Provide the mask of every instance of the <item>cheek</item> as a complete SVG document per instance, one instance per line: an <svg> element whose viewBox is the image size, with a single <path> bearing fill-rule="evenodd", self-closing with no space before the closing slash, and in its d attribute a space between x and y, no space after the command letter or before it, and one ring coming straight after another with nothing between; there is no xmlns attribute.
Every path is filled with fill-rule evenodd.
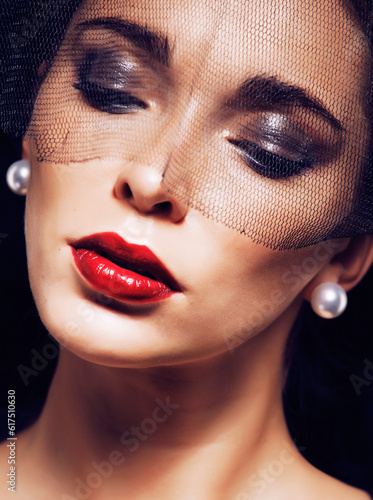
<svg viewBox="0 0 373 500"><path fill-rule="evenodd" d="M69 164L65 165L44 162L40 163L33 161L32 165L30 183L26 207L26 228L27 234L31 242L34 234L38 239L42 238L41 244L46 245L62 235L71 235L71 230L82 231L92 223L97 214L106 215L107 221L111 214L97 208L111 195L117 173L105 161Z"/></svg>
<svg viewBox="0 0 373 500"><path fill-rule="evenodd" d="M25 228L29 274L31 287L39 309L45 308L51 291L65 281L71 280L71 249L66 243L66 236L71 234L72 229L82 230L87 222L82 208L87 202L91 191L91 187L79 169L61 165L36 162L33 156L30 183L26 203Z"/></svg>
<svg viewBox="0 0 373 500"><path fill-rule="evenodd" d="M192 306L200 316L195 323L206 321L207 316L214 325L216 338L222 336L225 340L244 332L243 339L248 339L265 329L274 322L291 306L293 317L297 312L301 301L300 292L328 260L334 250L323 249L323 244L296 251L273 251L252 242L246 236L236 235L232 230L220 229L215 243L209 242L208 248L220 248L220 251L210 256L208 269L205 273L207 285L193 296ZM198 305L203 303L203 309Z"/></svg>

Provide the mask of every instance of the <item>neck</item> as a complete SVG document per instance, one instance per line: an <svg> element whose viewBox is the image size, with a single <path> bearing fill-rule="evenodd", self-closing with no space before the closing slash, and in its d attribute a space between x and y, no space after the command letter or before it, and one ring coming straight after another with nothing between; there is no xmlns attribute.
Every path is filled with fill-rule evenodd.
<svg viewBox="0 0 373 500"><path fill-rule="evenodd" d="M66 483L66 470L73 471L74 479L79 478L84 482L88 475L98 469L95 465L105 462L108 470L112 468L114 472L105 485L114 482L116 477L127 475L127 487L131 492L131 482L138 482L139 476L147 478L147 487L156 493L158 481L162 484L165 475L170 476L170 466L178 479L178 484L192 473L200 474L200 468L211 468L211 475L205 474L206 488L199 484L197 493L193 493L192 498L208 498L207 492L223 485L245 464L253 470L285 442L291 444L282 409L282 389L284 380L283 357L288 328L288 318L282 318L277 324L277 328L272 327L246 342L234 350L206 360L177 366L165 366L142 369L112 368L90 363L67 351L62 351L56 373L41 417L35 427L35 441L41 450L56 449L56 472L63 470Z"/></svg>

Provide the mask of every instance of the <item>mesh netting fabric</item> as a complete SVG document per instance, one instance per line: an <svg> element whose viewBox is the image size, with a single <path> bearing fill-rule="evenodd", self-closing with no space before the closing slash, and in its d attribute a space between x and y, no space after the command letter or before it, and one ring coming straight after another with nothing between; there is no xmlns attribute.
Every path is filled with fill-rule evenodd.
<svg viewBox="0 0 373 500"><path fill-rule="evenodd" d="M372 184L371 43L369 4L330 0L309 3L305 0L221 1L216 0L180 2L165 0L127 2L123 0L57 1L36 1L18 2L1 0L0 127L6 132L30 137L38 161L78 168L81 162L113 162L149 166L162 173L164 187L172 195L212 220L225 225L272 249L300 248L323 240L372 233L373 223Z"/></svg>

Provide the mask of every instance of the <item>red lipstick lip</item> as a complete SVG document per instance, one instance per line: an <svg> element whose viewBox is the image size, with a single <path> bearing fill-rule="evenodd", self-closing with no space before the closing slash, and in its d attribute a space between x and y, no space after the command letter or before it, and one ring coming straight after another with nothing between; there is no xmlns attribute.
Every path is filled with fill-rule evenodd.
<svg viewBox="0 0 373 500"><path fill-rule="evenodd" d="M173 294L182 291L176 280L164 265L148 247L142 245L130 244L117 234L112 232L105 232L91 235L70 243L76 267L80 273L91 286L105 295L125 302L154 302L166 299Z"/></svg>

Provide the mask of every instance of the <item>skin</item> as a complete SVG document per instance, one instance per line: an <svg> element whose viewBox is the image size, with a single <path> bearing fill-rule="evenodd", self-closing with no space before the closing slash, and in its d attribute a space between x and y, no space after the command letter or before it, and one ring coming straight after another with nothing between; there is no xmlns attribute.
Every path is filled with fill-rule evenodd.
<svg viewBox="0 0 373 500"><path fill-rule="evenodd" d="M201 122L210 105L204 96L213 91L215 102L247 77L247 68L242 66L242 53L253 54L258 20L267 24L266 29L278 33L275 43L260 39L262 51L249 58L248 67L253 74L263 71L281 76L314 92L345 126L346 134L341 164L355 151L354 130L360 126L364 77L356 81L356 69L367 55L360 32L342 6L325 2L316 14L321 23L313 41L317 51L302 51L306 56L300 59L298 41L302 33L312 31L314 24L308 2L289 1L269 20L250 2L241 2L235 34L229 29L232 16L223 17L215 44L201 71L197 56L206 45L218 11L201 3L165 1L158 17L151 18L153 1L139 1L132 7L118 2L113 11L109 11L103 0L93 2L100 16L119 16L165 32L180 45L175 54L174 79L186 67L190 71L167 96L173 105L162 126L170 135L183 113L183 145L167 140L142 154L142 147L126 150L122 158L99 158L61 163L38 161L37 148L31 143L32 174L27 198L26 233L31 287L43 322L62 347L57 370L40 420L18 437L19 480L17 493L20 498L77 498L78 479L88 484L88 475L98 470L93 465L112 460L114 450L126 459L124 465L117 462L98 488L92 487L89 499L129 497L135 500L152 499L243 499L260 497L264 499L368 499L366 494L329 477L308 464L293 445L285 421L280 397L284 381L283 355L287 339L304 298L309 301L313 288L326 281L338 282L347 292L361 280L373 260L373 243L370 237L336 240L326 245L316 245L298 250L277 251L266 248L191 209L166 190L161 181L172 148L194 148L190 125ZM182 284L182 292L152 306L121 304L95 293L81 278L74 265L69 242L100 231L114 231L130 242L148 246ZM287 34L296 64L284 68L279 42ZM62 60L58 57L40 93L41 103ZM331 16L331 12L343 20L331 37L324 20ZM338 54L347 29L350 36L347 55L331 61L330 54ZM201 93L200 107L187 100L193 80ZM155 95L152 113L161 120L163 93ZM75 24L88 17L84 8L76 15L65 44L70 43ZM158 400L172 402L172 409L157 412L159 422L153 419ZM301 270L310 258L314 264L311 272L303 272L294 279L294 266ZM195 22L194 13L197 6L206 10L202 23ZM152 141L156 135L152 120L144 131ZM127 124L128 116L110 117L105 119ZM56 111L58 103L45 110L47 121ZM227 61L221 48L229 45L233 48ZM213 76L237 74L237 81ZM186 20L183 31L178 24L180 17ZM7 448L3 445L0 452L7 457ZM211 81L220 81L211 91ZM78 130L78 123L72 123L72 130ZM344 86L337 84L342 74Z"/></svg>

